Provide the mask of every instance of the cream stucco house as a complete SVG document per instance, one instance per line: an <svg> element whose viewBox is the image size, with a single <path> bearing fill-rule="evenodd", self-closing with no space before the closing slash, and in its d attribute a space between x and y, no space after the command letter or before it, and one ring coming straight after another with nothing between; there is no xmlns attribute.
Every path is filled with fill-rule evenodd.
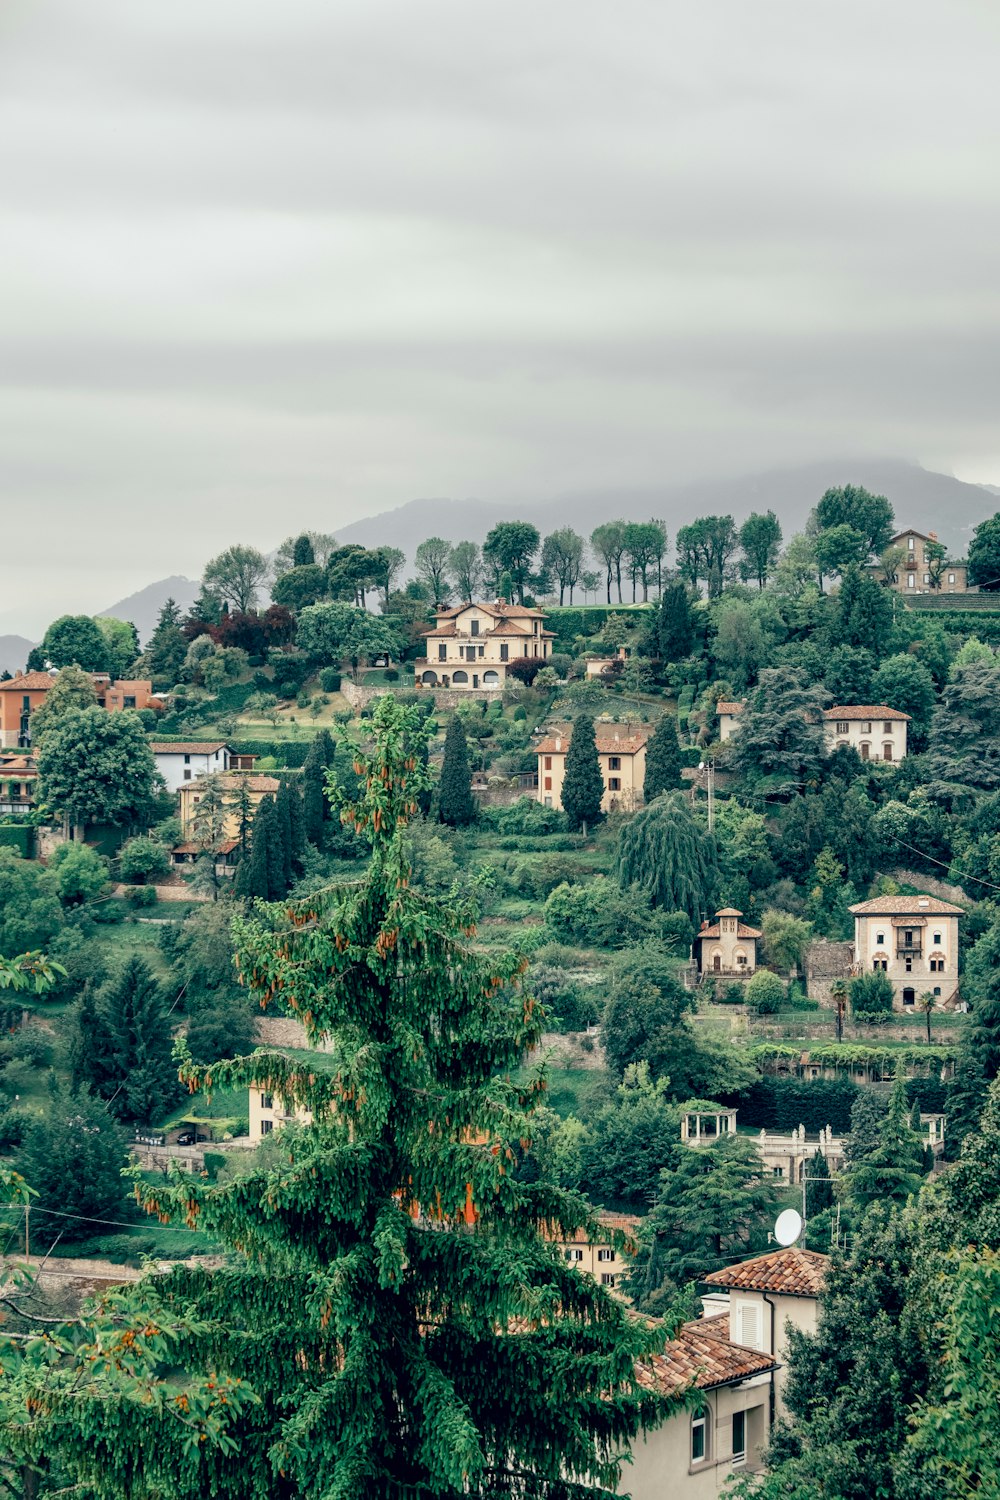
<svg viewBox="0 0 1000 1500"><path fill-rule="evenodd" d="M503 686L510 664L521 658L538 659L543 665L550 654L554 634L544 628L545 614L540 609L499 602L492 603L465 603L452 608L436 610L436 624L424 633L427 654L414 662L416 686L468 690L496 689Z"/></svg>
<svg viewBox="0 0 1000 1500"><path fill-rule="evenodd" d="M827 750L831 752L842 747L854 749L862 760L900 761L907 755L907 735L910 716L885 705L836 705L824 711L824 728Z"/></svg>
<svg viewBox="0 0 1000 1500"><path fill-rule="evenodd" d="M742 912L734 908L723 908L716 912L716 922L712 924L704 923L694 939L693 954L700 974L743 978L753 974L757 966L757 946L762 938L762 931L741 922Z"/></svg>
<svg viewBox="0 0 1000 1500"><path fill-rule="evenodd" d="M617 810L632 811L642 804L645 774L646 746L652 732L649 726L596 723L595 734L598 757L605 788L601 806L605 813ZM567 755L572 733L571 727L559 727L551 732L537 747L538 769L538 800L545 806L560 809L562 805L561 795Z"/></svg>
<svg viewBox="0 0 1000 1500"><path fill-rule="evenodd" d="M731 738L739 726L739 718L745 706L743 701L735 701L719 700L716 705L716 710L719 722L719 739L723 742Z"/></svg>
<svg viewBox="0 0 1000 1500"><path fill-rule="evenodd" d="M958 999L959 921L964 914L962 908L928 895L882 896L849 907L855 921L854 964L856 973L884 970L893 984L895 1006L904 1009L914 1006L921 995L930 991L941 1007Z"/></svg>
<svg viewBox="0 0 1000 1500"><path fill-rule="evenodd" d="M214 780L222 795L225 806L223 838L229 840L240 837L239 795L241 787L245 788L252 813L266 795L276 795L280 788L279 779L265 774L230 771L218 774ZM178 789L180 817L184 839L189 839L194 831L197 809L209 783L204 776L195 780L183 782Z"/></svg>

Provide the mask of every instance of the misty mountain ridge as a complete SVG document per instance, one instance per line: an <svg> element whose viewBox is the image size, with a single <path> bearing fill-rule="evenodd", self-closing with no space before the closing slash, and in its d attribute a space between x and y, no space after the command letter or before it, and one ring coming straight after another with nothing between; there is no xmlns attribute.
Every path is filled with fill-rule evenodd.
<svg viewBox="0 0 1000 1500"><path fill-rule="evenodd" d="M587 536L601 523L610 519L643 520L653 517L666 523L672 550L678 528L705 514L732 514L739 524L752 511L775 511L786 539L804 528L809 514L826 489L851 483L887 496L893 506L898 527L936 532L954 557L965 555L974 527L995 509L994 500L1000 489L968 483L901 460L856 459L827 461L759 473L652 487L570 492L534 502L433 499L414 499L401 507L337 528L338 541L371 547L388 544L402 548L411 563L418 543L435 534L450 541L469 540L480 542L499 520L529 520L544 534L566 525Z"/></svg>
<svg viewBox="0 0 1000 1500"><path fill-rule="evenodd" d="M13 674L24 669L28 655L37 643L22 636L14 634L0 635L0 673L5 671Z"/></svg>
<svg viewBox="0 0 1000 1500"><path fill-rule="evenodd" d="M132 622L136 626L142 645L146 644L154 629L161 609L168 599L173 598L183 613L187 612L197 597L200 590L200 583L177 574L168 578L156 581L115 604L98 612L98 617L107 616Z"/></svg>

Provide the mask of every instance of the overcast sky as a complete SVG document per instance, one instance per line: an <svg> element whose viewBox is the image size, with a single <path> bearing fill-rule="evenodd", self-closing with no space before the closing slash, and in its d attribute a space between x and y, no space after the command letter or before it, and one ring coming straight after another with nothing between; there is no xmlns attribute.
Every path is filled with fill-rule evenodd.
<svg viewBox="0 0 1000 1500"><path fill-rule="evenodd" d="M94 610L168 572L199 573L205 558L233 540L271 547L293 528L327 529L424 494L526 499L585 485L639 485L836 455L901 455L970 479L1000 482L1000 288L996 272L1000 225L1000 9L993 0L357 0L4 0L0 8L0 496L0 627L35 633L61 608Z"/></svg>

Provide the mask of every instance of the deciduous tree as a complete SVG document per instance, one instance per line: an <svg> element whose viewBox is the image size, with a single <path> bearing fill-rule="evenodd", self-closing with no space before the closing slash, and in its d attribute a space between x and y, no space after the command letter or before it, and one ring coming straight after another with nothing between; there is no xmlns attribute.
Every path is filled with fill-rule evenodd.
<svg viewBox="0 0 1000 1500"><path fill-rule="evenodd" d="M712 906L718 879L716 842L693 815L689 804L681 793L660 796L641 810L622 827L617 850L616 873L621 888L638 887L656 907L668 912L684 911L696 929Z"/></svg>
<svg viewBox="0 0 1000 1500"><path fill-rule="evenodd" d="M739 533L739 544L743 554L741 568L744 578L757 580L759 588L763 590L776 565L782 539L781 527L772 509L763 514L755 512L751 513L741 527Z"/></svg>
<svg viewBox="0 0 1000 1500"><path fill-rule="evenodd" d="M210 561L205 567L202 580L203 588L212 590L237 611L248 612L256 605L260 590L268 574L268 563L263 554L253 547L237 544L225 550Z"/></svg>
<svg viewBox="0 0 1000 1500"><path fill-rule="evenodd" d="M470 602L476 599L483 581L483 567L480 547L476 543L469 541L460 541L451 548L448 563L448 574L454 586L457 597L461 602Z"/></svg>
<svg viewBox="0 0 1000 1500"><path fill-rule="evenodd" d="M448 580L452 547L451 543L441 537L430 537L416 547L415 560L417 575L427 588L433 602L439 605L447 604L449 595Z"/></svg>
<svg viewBox="0 0 1000 1500"><path fill-rule="evenodd" d="M108 713L98 707L66 711L47 733L37 756L41 796L54 812L75 824L109 823L123 826L143 821L149 815L154 791L155 761L139 717L131 712Z"/></svg>
<svg viewBox="0 0 1000 1500"><path fill-rule="evenodd" d="M498 586L502 573L509 573L514 591L522 605L542 539L537 528L526 521L500 522L490 530L483 545L482 554L484 567Z"/></svg>

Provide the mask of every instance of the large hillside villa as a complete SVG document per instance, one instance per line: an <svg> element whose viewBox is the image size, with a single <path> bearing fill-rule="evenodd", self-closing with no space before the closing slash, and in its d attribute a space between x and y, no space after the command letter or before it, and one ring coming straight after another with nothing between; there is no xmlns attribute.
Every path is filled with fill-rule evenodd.
<svg viewBox="0 0 1000 1500"><path fill-rule="evenodd" d="M967 565L964 561L949 561L941 555L937 534L933 532L921 533L911 527L898 533L891 538L889 547L902 553L901 559L892 577L887 579L880 564L872 564L870 570L883 584L904 595L911 595L931 592L955 594L978 592L978 588L969 585Z"/></svg>
<svg viewBox="0 0 1000 1500"><path fill-rule="evenodd" d="M543 628L546 616L542 610L498 601L494 603L466 603L447 609L436 609L436 624L423 633L426 641L426 655L414 662L416 686L472 690L501 688L508 675L510 664L522 658L539 659L543 664L550 654L554 633Z"/></svg>
<svg viewBox="0 0 1000 1500"><path fill-rule="evenodd" d="M850 906L855 923L854 953L855 971L861 973L882 970L892 983L896 1008L911 1010L923 994L931 993L940 1008L954 1002L958 997L959 921L964 914L962 908L926 894L910 896L882 896Z"/></svg>
<svg viewBox="0 0 1000 1500"><path fill-rule="evenodd" d="M28 749L31 744L31 716L44 702L58 675L55 671L34 671L29 673L20 672L8 680L0 682L0 749ZM114 681L106 674L90 674L94 688L97 704L109 712L162 707L162 701L153 694L151 680L118 679Z"/></svg>
<svg viewBox="0 0 1000 1500"><path fill-rule="evenodd" d="M909 715L884 704L870 705L835 705L823 711L823 725L826 748L829 754L840 748L853 748L863 761L898 762L907 756ZM719 741L725 742L738 732L745 701L718 701L716 708L719 724Z"/></svg>

